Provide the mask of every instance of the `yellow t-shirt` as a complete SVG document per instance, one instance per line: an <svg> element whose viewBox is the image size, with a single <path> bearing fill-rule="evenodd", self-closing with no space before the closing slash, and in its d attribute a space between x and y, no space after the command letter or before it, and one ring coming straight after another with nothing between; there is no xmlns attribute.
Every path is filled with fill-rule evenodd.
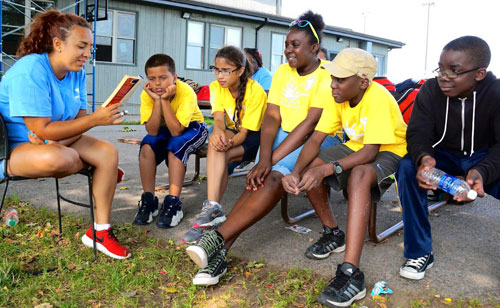
<svg viewBox="0 0 500 308"><path fill-rule="evenodd" d="M179 80L176 80L176 94L170 104L175 115L182 126L188 127L191 122L196 121L203 124L204 119L200 109L198 107L196 94L189 85ZM140 95L141 103L140 111L141 117L141 125L148 121L151 116L154 104L154 101L144 89ZM161 126L166 126L163 116L163 112L162 111Z"/></svg>
<svg viewBox="0 0 500 308"><path fill-rule="evenodd" d="M319 66L315 71L305 76L301 76L297 73L296 69L289 66L289 64L282 64L274 74L269 94L268 102L280 106L281 126L284 131L290 132L305 119L311 107L323 108L324 105L335 104L331 92L331 77L329 72ZM326 61L322 61L321 64L329 63Z"/></svg>
<svg viewBox="0 0 500 308"><path fill-rule="evenodd" d="M343 128L350 140L345 143L351 150L356 151L360 150L366 144L381 144L379 151L388 151L402 157L407 153L406 134L407 126L403 119L402 115L398 106L392 95L382 86L376 82L371 82L364 94L360 102L353 108L350 107L349 102L337 103L326 106L318 123L315 129L316 130L329 134Z"/></svg>
<svg viewBox="0 0 500 308"><path fill-rule="evenodd" d="M265 92L259 84L252 79L249 78L247 84L244 98L242 102L242 110L240 115L241 123L241 127L254 131L259 131L261 126L265 111L267 97ZM219 82L213 81L210 85L210 101L212 108L212 114L218 111L224 112L225 116L225 123L227 128L231 129L235 128L234 116L235 108L235 101L228 88L224 88L220 86Z"/></svg>

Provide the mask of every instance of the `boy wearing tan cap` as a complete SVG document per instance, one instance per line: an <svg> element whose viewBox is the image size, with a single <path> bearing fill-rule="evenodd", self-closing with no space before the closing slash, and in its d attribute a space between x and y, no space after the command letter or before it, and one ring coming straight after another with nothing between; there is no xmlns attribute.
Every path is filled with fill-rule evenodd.
<svg viewBox="0 0 500 308"><path fill-rule="evenodd" d="M292 173L281 179L286 192L297 194L302 191L306 192L323 226L322 237L305 251L306 258L321 259L328 257L332 252L341 252L346 249L344 262L338 266L335 277L331 282L318 296L318 301L328 306L348 306L355 300L363 298L366 293L364 275L358 268L372 201L377 201L392 183L390 177L395 171L400 160L406 153L406 125L396 102L390 93L382 86L372 81L378 66L374 57L366 51L355 48L349 48L341 51L332 62L322 66L332 74L331 88L335 103L325 107L314 132L305 144ZM339 190L347 188L348 194L347 240L344 246L344 233L339 230L328 202L329 186ZM326 137L336 133L340 128L344 130L350 140L345 143L321 150L319 146Z"/></svg>

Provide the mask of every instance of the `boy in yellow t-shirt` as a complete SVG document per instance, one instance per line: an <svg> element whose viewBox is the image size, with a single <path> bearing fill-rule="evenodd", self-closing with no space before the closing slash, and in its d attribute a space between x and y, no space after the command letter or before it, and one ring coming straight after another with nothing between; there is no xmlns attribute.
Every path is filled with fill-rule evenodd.
<svg viewBox="0 0 500 308"><path fill-rule="evenodd" d="M370 211L371 201L376 201L392 183L390 176L394 173L400 160L406 153L406 126L396 102L390 93L378 83L372 81L377 69L377 63L373 56L364 50L353 48L348 48L341 51L332 62L322 66L332 75L331 89L335 103L325 106L322 116L313 133L302 150L292 173L281 179L286 192L297 194L305 190L323 226L323 236L305 251L305 256L311 259L324 259L334 252L346 251L343 264L338 265L335 277L330 284L318 295L318 301L327 305L348 306L355 300L363 298L366 293L364 275L358 268ZM348 202L347 239L344 243L344 234L338 227L335 221L328 202L328 186L338 190L347 188L349 197ZM320 145L324 138L342 128L350 139L346 143L320 150Z"/></svg>
<svg viewBox="0 0 500 308"><path fill-rule="evenodd" d="M141 94L141 124L145 124L147 134L141 142L139 158L140 172L143 191L139 205L139 209L134 219L134 224L143 225L151 223L154 217L159 214L159 218L156 225L161 228L175 227L183 217L181 202L179 198L181 191L189 155L195 152L205 143L208 134L206 125L203 121L203 116L197 104L197 97L191 87L177 79L174 60L169 56L164 54L155 54L148 59L145 65L147 81ZM158 198L154 196L156 168L163 161L167 162L170 186L169 193L163 201L161 210L158 209Z"/></svg>

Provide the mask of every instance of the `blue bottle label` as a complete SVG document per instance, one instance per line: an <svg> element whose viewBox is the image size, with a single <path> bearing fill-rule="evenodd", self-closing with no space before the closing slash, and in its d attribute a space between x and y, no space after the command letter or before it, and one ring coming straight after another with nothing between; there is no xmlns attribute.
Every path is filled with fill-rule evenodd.
<svg viewBox="0 0 500 308"><path fill-rule="evenodd" d="M446 174L442 176L438 184L438 187L443 190L451 194L455 194L454 193L452 185L457 178L453 176Z"/></svg>

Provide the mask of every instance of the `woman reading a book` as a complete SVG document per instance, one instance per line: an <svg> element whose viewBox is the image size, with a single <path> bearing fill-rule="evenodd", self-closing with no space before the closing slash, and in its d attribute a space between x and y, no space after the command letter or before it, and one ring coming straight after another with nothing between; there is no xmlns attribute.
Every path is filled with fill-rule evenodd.
<svg viewBox="0 0 500 308"><path fill-rule="evenodd" d="M118 104L98 109L88 116L86 110L86 80L84 65L91 55L92 37L90 25L82 18L72 14L65 14L55 10L50 10L36 16L32 23L29 35L23 39L17 51L19 59L5 75L0 84L0 111L7 125L10 153L7 170L10 175L30 178L49 177L59 178L73 174L90 165L94 167L93 180L93 189L96 209L95 224L97 249L113 258L122 259L130 257L130 252L118 242L110 227L110 216L111 206L117 181L118 151L111 143L83 134L94 126L118 124L123 123ZM92 228L89 228L81 239L86 246L92 247Z"/></svg>

